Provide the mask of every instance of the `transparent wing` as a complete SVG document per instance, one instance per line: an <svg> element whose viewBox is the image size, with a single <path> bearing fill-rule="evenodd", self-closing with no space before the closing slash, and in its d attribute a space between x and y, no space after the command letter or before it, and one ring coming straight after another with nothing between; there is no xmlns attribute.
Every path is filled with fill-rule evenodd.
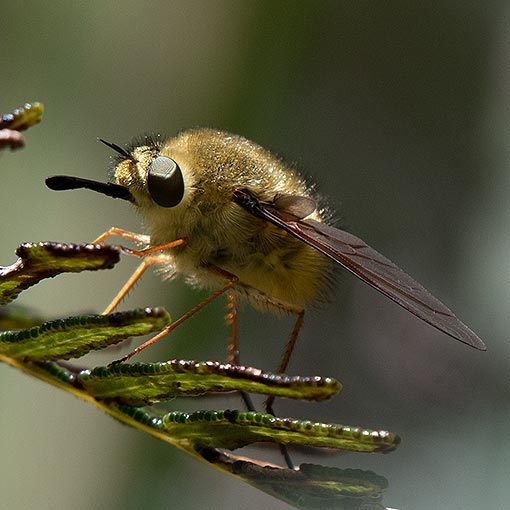
<svg viewBox="0 0 510 510"><path fill-rule="evenodd" d="M456 317L452 311L415 280L392 262L357 237L349 233L313 220L289 219L289 211L279 211L276 204L260 202L247 191L243 190L234 192L234 200L252 214L277 226L316 249L395 302L416 316L459 341L480 350L486 350L485 344L478 336Z"/></svg>

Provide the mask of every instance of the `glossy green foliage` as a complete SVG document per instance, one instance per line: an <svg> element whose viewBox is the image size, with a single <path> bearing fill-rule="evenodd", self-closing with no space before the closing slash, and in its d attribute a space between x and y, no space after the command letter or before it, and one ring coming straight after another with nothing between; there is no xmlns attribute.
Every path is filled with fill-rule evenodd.
<svg viewBox="0 0 510 510"><path fill-rule="evenodd" d="M253 463L244 459L240 460L234 458L227 452L212 451L207 453L215 460L217 466L223 466L231 472L253 486L280 499L297 508L304 509L339 510L382 510L386 509L381 500L388 483L385 478L371 471L356 469L340 469L311 464L301 464L297 470L283 470L270 466Z"/></svg>
<svg viewBox="0 0 510 510"><path fill-rule="evenodd" d="M240 366L214 361L199 362L190 360L172 360L167 362L145 364L139 363L114 365L110 367L98 367L81 375L82 384L90 394L97 398L135 405L141 405L169 399L174 397L197 396L207 393L221 393L239 391L271 395L300 400L317 401L328 399L337 394L341 387L340 383L332 378L291 376L263 372L252 367Z"/></svg>
<svg viewBox="0 0 510 510"><path fill-rule="evenodd" d="M336 448L345 450L363 452L384 452L393 451L399 442L399 438L390 432L369 430L344 425L321 423L295 419L278 417L264 413L229 411L199 411L191 413L175 412L164 415L158 425L161 429L175 437L181 437L184 441L192 440L199 448L214 447L234 449L258 442L274 442L280 444Z"/></svg>
<svg viewBox="0 0 510 510"><path fill-rule="evenodd" d="M65 272L78 272L89 270L111 269L120 259L120 252L117 248L106 245L76 244L67 244L51 242L21 244L16 250L19 259L10 266L0 267L0 305L4 305L15 299L20 292L36 284L45 278L49 278Z"/></svg>
<svg viewBox="0 0 510 510"><path fill-rule="evenodd" d="M42 103L36 102L32 103L27 103L22 107L16 109L9 113L0 115L0 149L7 147L14 149L23 147L24 143L23 135L20 132L40 122L44 108Z"/></svg>
<svg viewBox="0 0 510 510"><path fill-rule="evenodd" d="M0 353L13 358L34 361L64 360L82 356L93 350L98 350L108 346L116 344L131 336L139 336L159 331L170 322L170 318L166 310L148 308L105 315L85 315L46 322L41 325L19 331L7 331L0 334Z"/></svg>

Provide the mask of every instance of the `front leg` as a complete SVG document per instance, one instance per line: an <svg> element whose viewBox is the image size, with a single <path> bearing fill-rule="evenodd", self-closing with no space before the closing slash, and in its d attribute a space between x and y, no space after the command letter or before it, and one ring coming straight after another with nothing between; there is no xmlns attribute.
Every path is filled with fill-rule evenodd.
<svg viewBox="0 0 510 510"><path fill-rule="evenodd" d="M110 237L115 236L130 240L137 244L146 246L150 245L150 236L132 232L127 230L116 227L112 227L103 233L95 239L92 243L93 244L101 243L105 240Z"/></svg>
<svg viewBox="0 0 510 510"><path fill-rule="evenodd" d="M143 259L141 263L110 303L103 313L105 315L114 311L119 304L126 296L148 268L153 265L163 265L167 264L167 259L163 256L158 255L148 256L156 253L185 244L185 239L180 239L164 244L154 246L150 246L150 236L136 233L116 227L112 227L93 241L93 244L101 243L110 237L115 236L132 241L138 245L147 246L147 248L136 250L129 248L121 247L122 252L139 257Z"/></svg>

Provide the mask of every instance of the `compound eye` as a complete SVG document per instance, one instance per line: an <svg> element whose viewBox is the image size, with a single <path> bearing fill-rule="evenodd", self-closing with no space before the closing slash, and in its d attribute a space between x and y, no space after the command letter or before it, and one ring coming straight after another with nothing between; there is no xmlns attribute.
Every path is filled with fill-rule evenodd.
<svg viewBox="0 0 510 510"><path fill-rule="evenodd" d="M180 169L176 162L168 157L158 156L151 163L148 171L147 180L148 191L153 201L161 207L174 207L180 203L184 194L184 180Z"/></svg>

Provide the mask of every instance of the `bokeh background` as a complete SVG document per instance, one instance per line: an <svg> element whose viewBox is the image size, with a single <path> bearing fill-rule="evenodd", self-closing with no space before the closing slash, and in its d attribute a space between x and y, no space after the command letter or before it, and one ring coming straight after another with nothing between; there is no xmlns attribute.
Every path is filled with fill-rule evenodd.
<svg viewBox="0 0 510 510"><path fill-rule="evenodd" d="M112 225L139 231L139 221L128 205L85 191L58 194L45 189L44 177L59 172L104 180L111 153L96 140L99 136L122 145L136 135L154 131L171 135L189 126L212 126L243 134L289 159L315 180L344 225L395 261L447 303L488 343L488 353L474 351L425 325L347 274L340 275L329 305L309 313L289 373L334 375L344 383L344 393L332 402L315 405L283 401L277 403L279 414L394 430L404 438L400 449L387 456L354 454L321 456L297 451L296 460L373 470L389 479L386 505L417 510L507 508L510 465L510 346L508 324L510 297L510 241L509 94L510 8L507 2L464 0L429 2L391 0L386 2L189 0L96 2L4 2L0 16L1 110L6 112L26 101L42 100L46 108L43 123L27 132L25 150L1 154L2 264L14 262L14 248L23 241L51 240L88 242ZM198 508L287 509L286 505L181 453L170 446L120 424L90 406L5 366L0 366L0 495L4 508L51 509L69 506L80 509ZM37 285L18 300L44 317L60 317L85 311L101 311L137 263L126 259L114 271L65 276ZM223 303L216 304L145 355L150 360L187 357L223 359L227 331L222 321ZM274 368L292 322L242 310L241 345L243 362L267 369ZM203 296L180 282L166 283L148 274L123 306L165 305L176 318ZM239 399L175 402L173 409L239 407ZM100 359L101 364L112 360L111 352ZM261 459L273 454L261 449Z"/></svg>

